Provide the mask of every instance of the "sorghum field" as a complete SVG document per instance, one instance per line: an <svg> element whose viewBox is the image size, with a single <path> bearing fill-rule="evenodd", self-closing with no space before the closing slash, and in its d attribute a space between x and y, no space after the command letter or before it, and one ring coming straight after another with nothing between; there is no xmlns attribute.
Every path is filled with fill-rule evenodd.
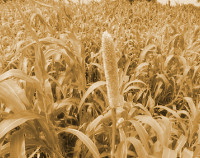
<svg viewBox="0 0 200 158"><path fill-rule="evenodd" d="M100 3L79 4L56 2L49 0L38 1L32 0L14 0L5 2L1 1L0 8L0 158L111 158L200 158L200 9L191 5L178 6L174 7L160 5L154 2L136 1L131 5L128 1L112 1L104 0Z"/></svg>

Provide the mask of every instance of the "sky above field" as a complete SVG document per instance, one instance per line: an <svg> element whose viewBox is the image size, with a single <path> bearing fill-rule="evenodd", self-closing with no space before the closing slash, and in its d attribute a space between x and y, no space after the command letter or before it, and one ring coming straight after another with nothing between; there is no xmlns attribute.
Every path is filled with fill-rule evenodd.
<svg viewBox="0 0 200 158"><path fill-rule="evenodd" d="M197 2L197 0L170 0L171 3L169 3L173 6L177 4L193 4L197 6L200 6L200 3ZM87 3L93 0L70 0L76 2ZM163 4L167 4L168 2L168 0L156 0L160 3ZM63 0L67 2L69 0ZM97 1L102 1L100 0L94 0Z"/></svg>

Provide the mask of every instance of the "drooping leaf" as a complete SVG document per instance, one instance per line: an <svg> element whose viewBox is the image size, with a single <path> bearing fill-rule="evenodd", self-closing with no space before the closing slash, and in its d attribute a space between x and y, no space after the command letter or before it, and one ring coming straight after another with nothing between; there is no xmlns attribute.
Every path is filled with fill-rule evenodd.
<svg viewBox="0 0 200 158"><path fill-rule="evenodd" d="M160 125L153 117L145 115L139 115L135 117L138 119L138 120L151 126L154 131L155 129L156 134L157 132L158 139L163 146L164 140L164 132L161 126Z"/></svg>
<svg viewBox="0 0 200 158"><path fill-rule="evenodd" d="M94 132L94 131L101 122L103 118L103 115L100 115L92 121L87 127L86 130L89 135L93 132Z"/></svg>
<svg viewBox="0 0 200 158"><path fill-rule="evenodd" d="M149 141L149 136L147 132L143 126L137 121L133 120L129 120L135 128L137 132L137 134L138 134L142 144L143 144L144 147L147 152L150 153L150 149L148 139Z"/></svg>
<svg viewBox="0 0 200 158"><path fill-rule="evenodd" d="M7 80L0 82L0 99L4 102L6 106L12 110L14 112L19 112L23 110L26 110L26 107L29 106L29 102L27 98L24 90L20 87L16 81L9 79L11 80Z"/></svg>
<svg viewBox="0 0 200 158"><path fill-rule="evenodd" d="M172 114L175 118L179 119L180 117L178 113L176 111L169 108L168 107L159 105L159 106L154 107L157 108L163 109Z"/></svg>
<svg viewBox="0 0 200 158"><path fill-rule="evenodd" d="M155 51L156 47L156 45L152 44L150 44L146 46L142 51L139 58L139 63L143 62L143 61L145 58L148 52Z"/></svg>
<svg viewBox="0 0 200 158"><path fill-rule="evenodd" d="M171 55L167 56L167 57L164 64L165 69L168 69L166 68L171 67L169 65L170 61L174 58L174 55Z"/></svg>
<svg viewBox="0 0 200 158"><path fill-rule="evenodd" d="M147 152L140 141L137 139L133 137L128 137L127 140L128 141L133 144L134 147L139 158L144 158L148 157L148 153Z"/></svg>
<svg viewBox="0 0 200 158"><path fill-rule="evenodd" d="M119 143L121 144L118 144L117 149L115 153L115 156L118 158L126 158L127 156L128 151L127 150L127 141L126 140Z"/></svg>
<svg viewBox="0 0 200 158"><path fill-rule="evenodd" d="M142 74L142 73L147 71L148 69L149 63L145 62L140 64L136 67L135 71L135 75L138 76Z"/></svg>
<svg viewBox="0 0 200 158"><path fill-rule="evenodd" d="M188 97L184 97L185 101L186 100L191 111L190 114L191 112L191 117L193 121L196 115L197 111L197 110L192 98Z"/></svg>
<svg viewBox="0 0 200 158"><path fill-rule="evenodd" d="M128 91L130 86L132 89L138 89L148 86L142 81L137 79L126 83L123 87L121 91L121 95L122 94ZM133 87L131 87L132 84Z"/></svg>
<svg viewBox="0 0 200 158"><path fill-rule="evenodd" d="M88 89L85 93L81 99L81 100L78 106L79 110L81 109L82 105L87 97L88 97L91 92L92 92L97 88L101 86L106 84L106 82L104 81L99 81L94 83L93 83Z"/></svg>
<svg viewBox="0 0 200 158"><path fill-rule="evenodd" d="M7 79L11 77L15 77L16 78L21 79L29 83L38 90L41 91L40 85L38 80L35 79L29 76L20 70L18 69L12 69L10 70L9 70L4 73L0 75L0 82Z"/></svg>
<svg viewBox="0 0 200 158"><path fill-rule="evenodd" d="M77 136L83 143L84 144L86 145L89 150L93 155L94 158L100 158L100 154L97 147L89 137L83 133L75 129L66 128L60 131L61 132L65 132L73 134Z"/></svg>
<svg viewBox="0 0 200 158"><path fill-rule="evenodd" d="M0 139L7 133L16 127L21 125L27 121L35 119L39 119L41 117L38 115L27 111L23 111L21 112L20 112L16 114L9 114L11 115L7 117L7 118L0 122Z"/></svg>

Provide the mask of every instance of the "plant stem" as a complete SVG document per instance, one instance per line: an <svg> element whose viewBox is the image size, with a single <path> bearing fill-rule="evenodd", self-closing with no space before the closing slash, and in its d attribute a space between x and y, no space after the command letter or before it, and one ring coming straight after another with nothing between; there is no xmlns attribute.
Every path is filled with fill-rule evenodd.
<svg viewBox="0 0 200 158"><path fill-rule="evenodd" d="M115 146L116 132L116 109L117 108L113 107L111 112L112 116L112 140L111 144L112 142L111 149L111 158L115 158Z"/></svg>

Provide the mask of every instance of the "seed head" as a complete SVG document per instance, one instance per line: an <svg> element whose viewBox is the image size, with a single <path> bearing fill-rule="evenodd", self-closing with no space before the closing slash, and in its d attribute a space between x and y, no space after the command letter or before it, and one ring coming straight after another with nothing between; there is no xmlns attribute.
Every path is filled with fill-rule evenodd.
<svg viewBox="0 0 200 158"><path fill-rule="evenodd" d="M106 31L105 31L102 36L102 54L104 69L106 81L107 87L108 98L111 108L119 106L120 102L119 87L119 80L118 71L116 54L113 40L110 34Z"/></svg>

